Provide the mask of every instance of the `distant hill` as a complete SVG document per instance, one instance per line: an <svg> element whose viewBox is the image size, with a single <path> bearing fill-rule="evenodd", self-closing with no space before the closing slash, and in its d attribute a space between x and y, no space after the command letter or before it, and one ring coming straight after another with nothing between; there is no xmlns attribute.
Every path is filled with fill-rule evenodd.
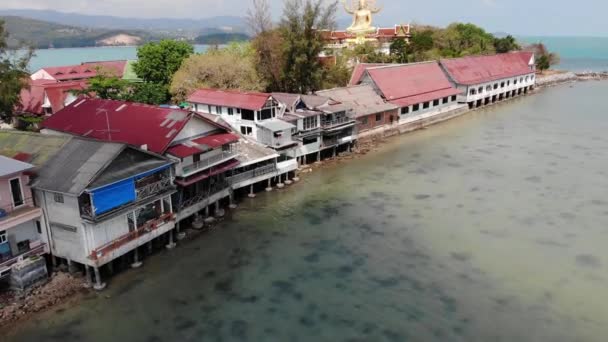
<svg viewBox="0 0 608 342"><path fill-rule="evenodd" d="M218 44L219 45L226 44L232 42L241 42L250 40L249 36L243 33L215 33L211 34L203 35L197 37L194 42L198 44L210 45L214 45Z"/></svg>
<svg viewBox="0 0 608 342"><path fill-rule="evenodd" d="M104 29L162 31L184 31L201 33L213 28L225 32L246 32L246 18L233 16L221 16L197 19L183 19L157 18L149 19L94 15L86 15L74 13L68 13L49 10L32 10L28 9L16 10L7 9L5 10L0 10L0 16L17 16L57 23L64 25Z"/></svg>
<svg viewBox="0 0 608 342"><path fill-rule="evenodd" d="M0 17L5 23L6 28L9 33L9 38L8 42L9 46L17 46L19 42L24 42L38 48L47 48L52 47L56 48L75 47L103 46L112 45L130 45L158 38L142 30L120 30L108 29L86 28L81 27L64 25L32 19L13 16Z"/></svg>

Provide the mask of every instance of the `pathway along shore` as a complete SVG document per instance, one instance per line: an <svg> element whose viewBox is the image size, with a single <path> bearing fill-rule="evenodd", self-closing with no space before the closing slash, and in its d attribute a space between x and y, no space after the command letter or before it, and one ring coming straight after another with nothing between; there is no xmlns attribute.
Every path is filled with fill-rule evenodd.
<svg viewBox="0 0 608 342"><path fill-rule="evenodd" d="M93 291L86 287L87 283L83 276L55 270L45 284L27 290L22 293L12 292L6 292L0 295L0 327L6 326L10 323L22 321L60 305L69 306L79 302L83 296ZM530 94L533 95L544 88L564 84L583 81L595 81L608 80L608 71L600 72L577 72L551 71L545 74L537 76L536 90ZM312 164L307 165L300 169L299 173L303 176L318 168L337 163L344 163L348 160L362 156L374 151L393 135L371 135L359 140L357 148L351 153L345 153L335 158ZM189 238L194 239L204 234L195 232L187 234Z"/></svg>

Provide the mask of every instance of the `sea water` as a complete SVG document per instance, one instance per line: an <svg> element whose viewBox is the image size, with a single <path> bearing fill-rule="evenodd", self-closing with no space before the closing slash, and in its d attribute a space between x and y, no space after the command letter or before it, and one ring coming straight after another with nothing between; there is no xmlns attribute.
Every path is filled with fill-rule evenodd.
<svg viewBox="0 0 608 342"><path fill-rule="evenodd" d="M608 71L608 37L562 37L540 36L530 36L526 37L519 37L517 38L523 45L528 44L541 42L546 45L549 50L557 53L560 57L560 63L554 67L555 69L575 71Z"/></svg>
<svg viewBox="0 0 608 342"><path fill-rule="evenodd" d="M106 291L93 293L73 307L58 307L21 325L7 339L17 341L475 341L605 341L608 334L608 248L608 116L608 82L592 82L556 87L471 113L439 125L393 139L377 151L360 158L317 169L289 188L240 201L238 209L210 233L179 243L177 248L145 259L143 268L127 271L109 279Z"/></svg>

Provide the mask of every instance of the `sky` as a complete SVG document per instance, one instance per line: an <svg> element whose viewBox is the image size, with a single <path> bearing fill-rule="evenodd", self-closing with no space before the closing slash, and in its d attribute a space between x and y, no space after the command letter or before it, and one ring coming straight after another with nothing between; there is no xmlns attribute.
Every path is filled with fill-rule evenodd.
<svg viewBox="0 0 608 342"><path fill-rule="evenodd" d="M608 21L605 16L608 11L608 1L603 0L425 0L377 0L378 5L383 6L383 11L374 17L375 23L382 26L391 26L398 23L417 23L444 26L454 21L471 22L481 26L490 32L505 32L517 35L590 36L608 36ZM244 16L251 0L69 0L0 0L0 9L51 9L66 12L75 12L83 14L110 15L128 17L145 17L200 18L224 15ZM282 8L282 0L270 0L275 18L279 18ZM339 17L346 17L346 13L340 10Z"/></svg>

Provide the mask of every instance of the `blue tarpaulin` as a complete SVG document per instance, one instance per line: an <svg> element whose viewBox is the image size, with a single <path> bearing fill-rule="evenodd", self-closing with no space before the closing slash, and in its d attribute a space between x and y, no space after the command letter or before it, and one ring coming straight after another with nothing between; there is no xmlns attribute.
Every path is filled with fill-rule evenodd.
<svg viewBox="0 0 608 342"><path fill-rule="evenodd" d="M125 204L135 201L136 197L135 185L134 178L115 183L106 187L97 189L91 192L92 200L95 212L95 215L99 215Z"/></svg>

